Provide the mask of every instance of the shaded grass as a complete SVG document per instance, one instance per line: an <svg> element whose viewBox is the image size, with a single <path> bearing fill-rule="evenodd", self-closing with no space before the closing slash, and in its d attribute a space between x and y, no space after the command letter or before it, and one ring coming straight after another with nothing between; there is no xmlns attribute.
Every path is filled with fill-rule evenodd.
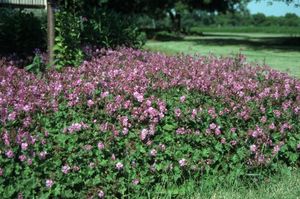
<svg viewBox="0 0 300 199"><path fill-rule="evenodd" d="M299 27L291 27L285 26L287 27L281 26L227 26L219 27L208 26L204 27L193 27L192 26L191 31L196 33L207 32L220 32L225 33L223 32L238 33L246 33L244 32L251 33L275 33L294 34L300 34L300 30Z"/></svg>
<svg viewBox="0 0 300 199"><path fill-rule="evenodd" d="M245 184L227 184L225 183L215 184L219 181L213 178L208 179L204 179L199 183L193 181L189 181L179 187L173 184L167 184L166 187L157 186L154 192L149 193L149 198L178 198L221 199L288 199L295 199L300 198L300 170L298 169L288 173L282 174L278 174L270 178L263 181L263 182L244 185Z"/></svg>
<svg viewBox="0 0 300 199"><path fill-rule="evenodd" d="M186 37L181 41L157 41L151 40L146 43L145 49L163 52L170 55L178 53L207 55L212 54L219 56L228 56L240 53L246 55L248 62L252 62L260 64L266 64L275 69L290 73L292 75L300 77L300 37L297 36L293 37L283 34L242 33L205 33L204 36L190 36Z"/></svg>

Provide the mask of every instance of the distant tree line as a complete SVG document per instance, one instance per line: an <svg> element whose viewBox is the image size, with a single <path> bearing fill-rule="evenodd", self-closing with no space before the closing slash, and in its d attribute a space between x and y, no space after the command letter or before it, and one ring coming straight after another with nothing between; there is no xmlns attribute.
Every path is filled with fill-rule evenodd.
<svg viewBox="0 0 300 199"><path fill-rule="evenodd" d="M182 13L182 29L189 29L190 27L217 26L215 27L240 26L269 26L292 27L300 27L300 17L292 13L288 13L284 16L267 16L262 13L252 14L252 15L247 11L236 12L218 13L213 13L200 10L194 10L191 12L186 12L188 11ZM167 15L163 18L156 20L147 15L136 15L136 20L138 24L141 28L146 28L167 29L171 24L168 16Z"/></svg>

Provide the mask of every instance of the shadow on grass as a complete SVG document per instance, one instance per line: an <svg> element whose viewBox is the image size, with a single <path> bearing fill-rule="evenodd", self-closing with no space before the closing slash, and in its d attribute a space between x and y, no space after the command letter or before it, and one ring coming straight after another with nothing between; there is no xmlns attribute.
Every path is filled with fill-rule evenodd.
<svg viewBox="0 0 300 199"><path fill-rule="evenodd" d="M295 37L291 36L290 37L286 36L262 37L251 37L242 35L238 35L232 34L234 35L210 34L205 34L204 36L200 37L187 37L183 40L193 42L197 45L216 45L218 46L237 45L245 46L252 49L257 50L265 49L268 50L291 51L300 51L300 37L294 36Z"/></svg>

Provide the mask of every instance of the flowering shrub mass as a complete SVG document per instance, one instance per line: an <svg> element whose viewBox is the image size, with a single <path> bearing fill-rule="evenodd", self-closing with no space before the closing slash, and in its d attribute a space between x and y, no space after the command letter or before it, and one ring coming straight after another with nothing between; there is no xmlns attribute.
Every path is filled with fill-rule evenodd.
<svg viewBox="0 0 300 199"><path fill-rule="evenodd" d="M10 65L0 68L0 105L1 109L0 144L0 198L32 197L87 198L122 197L146 194L155 184L175 183L180 184L189 179L198 180L204 175L211 173L230 174L236 178L254 174L265 174L280 169L280 165L299 166L300 134L300 80L266 67L251 66L244 61L244 57L226 58L187 56L180 55L171 57L156 53L145 52L131 49L120 49L116 51L106 50L98 50L91 61L85 62L78 68L65 68L61 72L49 71L41 78Z"/></svg>

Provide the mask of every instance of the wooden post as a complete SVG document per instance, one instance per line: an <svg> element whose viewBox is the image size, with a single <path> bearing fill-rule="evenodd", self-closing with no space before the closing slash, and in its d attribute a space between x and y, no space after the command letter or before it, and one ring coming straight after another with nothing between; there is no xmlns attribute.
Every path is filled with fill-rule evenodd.
<svg viewBox="0 0 300 199"><path fill-rule="evenodd" d="M53 67L54 61L54 40L55 36L54 23L54 14L53 9L52 0L47 0L47 39L48 57L50 66Z"/></svg>

